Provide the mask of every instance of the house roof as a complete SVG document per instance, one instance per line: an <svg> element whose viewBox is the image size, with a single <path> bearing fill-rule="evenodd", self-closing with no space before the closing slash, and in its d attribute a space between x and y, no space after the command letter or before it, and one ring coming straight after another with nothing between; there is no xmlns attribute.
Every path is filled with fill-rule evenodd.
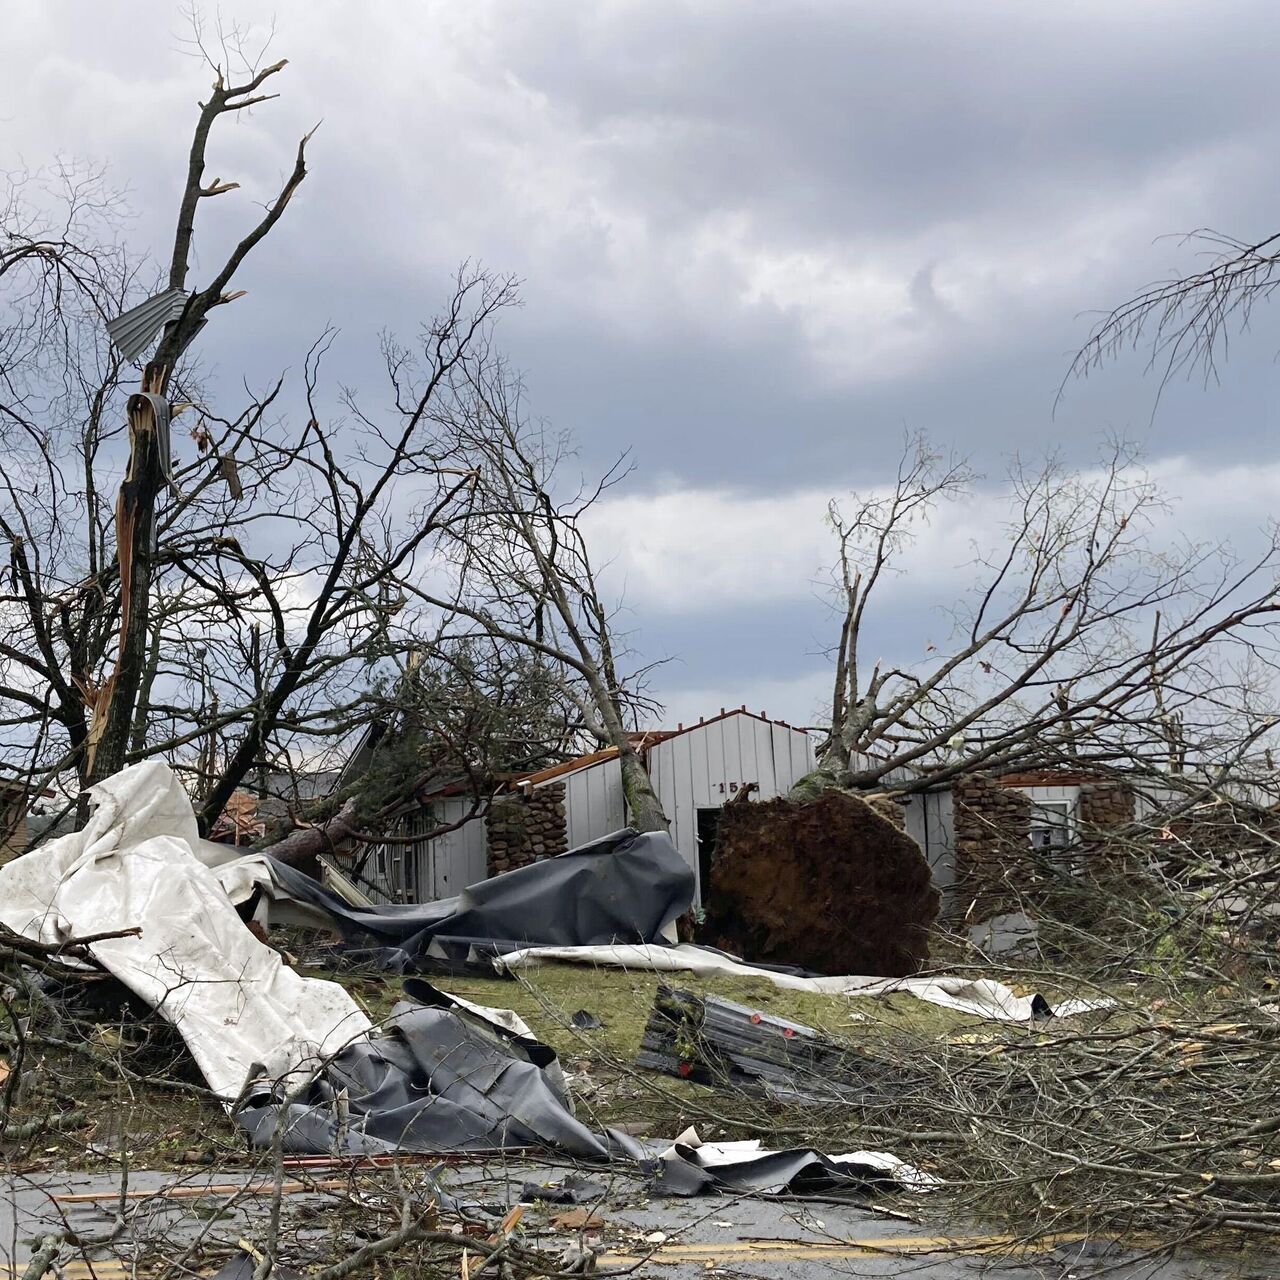
<svg viewBox="0 0 1280 1280"><path fill-rule="evenodd" d="M518 780L518 785L523 786L539 785L559 777L602 762L616 758L619 754L617 748L611 747L580 756L525 776Z"/></svg>
<svg viewBox="0 0 1280 1280"><path fill-rule="evenodd" d="M52 797L55 793L51 788L38 788L29 782L21 779L13 779L0 777L0 794L9 795L24 795L32 797Z"/></svg>
<svg viewBox="0 0 1280 1280"><path fill-rule="evenodd" d="M653 746L735 716L742 716L807 735L807 730L780 720L771 719L763 713L752 713L744 707L725 710L723 707L717 716L700 718L697 723L679 724L675 730L654 730L640 731L627 735L633 747L643 755ZM518 786L535 786L615 758L619 755L617 749L612 747L583 755L520 778Z"/></svg>

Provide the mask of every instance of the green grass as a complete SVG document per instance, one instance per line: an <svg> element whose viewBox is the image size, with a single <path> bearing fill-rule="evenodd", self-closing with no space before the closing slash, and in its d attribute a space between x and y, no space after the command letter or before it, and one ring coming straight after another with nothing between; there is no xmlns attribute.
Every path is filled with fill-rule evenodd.
<svg viewBox="0 0 1280 1280"><path fill-rule="evenodd" d="M978 1024L981 1020L933 1005L901 992L881 997L827 996L781 989L767 979L718 976L703 978L690 974L661 974L612 968L550 963L523 970L518 978L438 978L431 981L442 990L479 1004L515 1010L562 1058L613 1056L627 1062L634 1061L658 986L663 983L704 995L713 994L763 1012L813 1027L825 1034L857 1041L901 1033L937 1037ZM345 985L375 1020L386 1015L399 997L399 982L376 975L309 970ZM583 1008L605 1023L599 1031L579 1032L569 1024L570 1015Z"/></svg>

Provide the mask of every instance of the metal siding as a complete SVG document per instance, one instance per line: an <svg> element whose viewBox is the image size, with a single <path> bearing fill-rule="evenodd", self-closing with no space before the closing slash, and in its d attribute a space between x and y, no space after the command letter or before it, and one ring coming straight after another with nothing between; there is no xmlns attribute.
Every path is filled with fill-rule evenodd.
<svg viewBox="0 0 1280 1280"><path fill-rule="evenodd" d="M566 836L571 849L618 830L626 825L620 763L615 759L609 759L585 768L563 778L566 789Z"/></svg>
<svg viewBox="0 0 1280 1280"><path fill-rule="evenodd" d="M727 785L724 793L719 790L725 779L725 747L724 720L710 726L704 732L707 754L707 798L704 803L709 807L718 806L724 803L727 798Z"/></svg>
<svg viewBox="0 0 1280 1280"><path fill-rule="evenodd" d="M422 896L418 900L423 901L453 896L469 885L485 878L487 873L487 834L484 819L476 816L461 827L438 837L422 846L424 856L420 865L419 894L429 892L431 897ZM468 797L450 797L434 803L434 826L457 822L471 809L473 801Z"/></svg>
<svg viewBox="0 0 1280 1280"><path fill-rule="evenodd" d="M719 722L722 729L723 755L721 780L726 783L725 801L729 798L728 784L735 781L744 781L744 768L742 748L739 736L739 726L744 717L740 716L732 716Z"/></svg>
<svg viewBox="0 0 1280 1280"><path fill-rule="evenodd" d="M708 803L707 756L707 740L709 736L709 729L704 727L686 732L685 740L689 746L689 802L693 809Z"/></svg>
<svg viewBox="0 0 1280 1280"><path fill-rule="evenodd" d="M930 835L926 810L926 797L919 794L908 796L903 809L905 830L920 847L926 858L930 858Z"/></svg>
<svg viewBox="0 0 1280 1280"><path fill-rule="evenodd" d="M672 822L672 840L688 864L696 868L697 862L696 831L696 818L692 782L692 749L688 734L671 739L672 788L674 799L673 811L667 814Z"/></svg>
<svg viewBox="0 0 1280 1280"><path fill-rule="evenodd" d="M1078 802L1080 791L1080 786L1054 786L1045 785L1013 788L1028 796L1033 802L1044 801L1064 801L1074 804Z"/></svg>
<svg viewBox="0 0 1280 1280"><path fill-rule="evenodd" d="M664 777L665 759L659 746L649 748L645 756L645 760L651 783L663 806L665 813L665 804L662 800L664 792Z"/></svg>
<svg viewBox="0 0 1280 1280"><path fill-rule="evenodd" d="M904 814L906 831L919 845L930 866L934 885L944 894L944 908L955 879L954 833L951 792L947 791L912 794L906 801Z"/></svg>
<svg viewBox="0 0 1280 1280"><path fill-rule="evenodd" d="M930 827L930 862L935 883L944 895L944 904L951 894L955 879L955 854L953 796L949 789L944 791L925 794Z"/></svg>
<svg viewBox="0 0 1280 1280"><path fill-rule="evenodd" d="M813 770L814 766L813 745L811 735L793 732L790 739L791 753L791 785Z"/></svg>
<svg viewBox="0 0 1280 1280"><path fill-rule="evenodd" d="M780 725L774 725L772 729L772 755L776 793L780 795L787 793L795 781L792 766L791 744L790 740L794 735L792 731Z"/></svg>

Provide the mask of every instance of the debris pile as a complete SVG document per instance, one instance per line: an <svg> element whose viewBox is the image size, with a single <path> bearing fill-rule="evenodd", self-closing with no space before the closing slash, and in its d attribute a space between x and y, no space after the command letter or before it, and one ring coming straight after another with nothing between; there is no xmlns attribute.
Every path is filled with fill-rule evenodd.
<svg viewBox="0 0 1280 1280"><path fill-rule="evenodd" d="M226 862L226 849L200 841L190 803L175 775L160 761L130 767L91 789L94 811L86 827L0 869L0 922L47 953L80 939L80 964L111 974L177 1029L212 1091L257 1147L280 1152L374 1156L399 1151L496 1151L533 1146L601 1162L618 1159L653 1171L658 1188L683 1196L715 1187L777 1192L801 1176L809 1187L832 1182L844 1189L893 1176L893 1156L859 1153L859 1159L767 1150L760 1144L703 1144L692 1134L672 1142L645 1142L618 1131L594 1132L575 1117L555 1055L510 1011L483 1008L412 980L386 1024L377 1029L342 986L295 973L241 921L233 901L255 890L283 894L286 880L309 909L330 908L342 922L401 920L401 949L418 948L418 937L490 946L541 935L581 942L622 937L646 942L660 935L687 905L693 877L665 835L626 833L477 885L452 902L400 913L356 911L314 882L304 890L297 869L285 868L282 881L261 856ZM100 921L122 922L115 932L91 934Z"/></svg>
<svg viewBox="0 0 1280 1280"><path fill-rule="evenodd" d="M902 1065L885 1060L849 1042L840 1042L822 1035L810 1027L713 996L701 997L687 991L661 986L642 1039L637 1065L700 1083L745 1090L792 1102L862 1107L891 1093L899 1100L920 1085L919 1077L912 1079Z"/></svg>
<svg viewBox="0 0 1280 1280"><path fill-rule="evenodd" d="M855 974L899 977L917 972L928 957L929 932L942 902L921 849L905 832L864 800L833 788L805 801L780 798L761 803L727 804L720 822L704 936L713 944L757 962L781 963L824 974Z"/></svg>

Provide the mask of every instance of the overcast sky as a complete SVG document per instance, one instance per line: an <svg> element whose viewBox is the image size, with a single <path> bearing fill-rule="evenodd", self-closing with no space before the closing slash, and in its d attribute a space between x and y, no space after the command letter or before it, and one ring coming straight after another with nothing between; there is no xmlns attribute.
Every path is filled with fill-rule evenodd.
<svg viewBox="0 0 1280 1280"><path fill-rule="evenodd" d="M276 4L273 56L290 58L278 100L216 136L209 170L243 189L216 202L198 247L204 265L289 169L299 135L320 120L307 179L281 230L236 279L251 296L212 320L200 343L204 360L227 385L293 365L326 320L342 330L335 363L348 384L374 383L379 331L409 333L436 305L464 257L523 278L524 309L504 321L500 340L526 375L533 411L577 435L589 469L631 448L638 469L597 525L602 552L615 552L641 654L676 659L658 676L672 722L740 703L808 723L821 702L829 621L813 585L827 552L821 520L827 498L885 481L907 428L924 430L995 478L1011 457L1057 449L1085 461L1108 431L1142 440L1192 532L1247 537L1280 503L1280 446L1274 442L1280 317L1262 311L1215 387L1179 383L1159 402L1139 352L1053 398L1094 312L1197 260L1172 234L1208 225L1250 239L1280 228L1279 7L1272 2L1115 0L831 1L406 0L382 5L289 0ZM0 167L39 167L56 154L107 162L137 211L129 239L161 253L169 242L195 107L209 73L182 48L187 29L174 3L6 0L0 47ZM924 638L967 553L967 511L940 520L879 629L886 645ZM267 5L226 0L222 20L261 24Z"/></svg>

